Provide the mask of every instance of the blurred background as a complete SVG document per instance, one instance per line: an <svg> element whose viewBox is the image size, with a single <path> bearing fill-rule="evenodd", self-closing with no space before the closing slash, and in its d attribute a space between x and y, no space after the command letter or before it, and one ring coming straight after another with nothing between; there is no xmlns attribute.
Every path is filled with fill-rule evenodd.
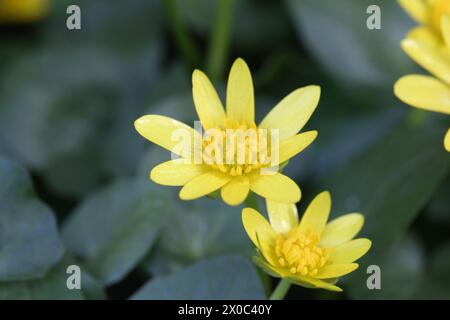
<svg viewBox="0 0 450 320"><path fill-rule="evenodd" d="M372 239L373 246L356 271L340 280L344 293L332 293L292 286L287 299L385 299L450 298L450 155L444 151L442 140L450 121L447 116L419 111L404 105L393 96L393 83L402 75L421 71L401 50L398 43L414 23L393 0L272 0L77 0L0 0L0 299L109 299L264 298L277 282L256 270L249 258L253 249L241 225L240 208L226 206L220 201L207 198L185 203L177 197L177 188L161 187L147 179L152 166L171 157L166 151L144 140L134 130L133 121L141 115L152 113L167 115L190 124L197 118L191 95L191 73L195 67L206 71L224 98L227 72L236 57L244 58L252 70L255 86L257 119L261 119L279 100L298 87L316 83L323 89L320 105L305 129L319 130L319 138L284 169L300 186L303 192L299 213L319 191L330 190L333 201L332 216L358 211L365 215L366 223L360 235ZM82 269L82 290L68 290L66 268L73 263ZM381 7L382 30L368 30L366 8L373 3ZM66 29L67 8L71 3L81 7L81 30ZM367 266L378 265L381 269L381 290L367 290Z"/></svg>

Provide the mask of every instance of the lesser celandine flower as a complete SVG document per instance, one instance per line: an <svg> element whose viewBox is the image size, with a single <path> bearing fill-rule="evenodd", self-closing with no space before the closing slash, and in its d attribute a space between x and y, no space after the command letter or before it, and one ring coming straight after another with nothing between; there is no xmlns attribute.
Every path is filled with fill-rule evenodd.
<svg viewBox="0 0 450 320"><path fill-rule="evenodd" d="M397 97L409 105L419 108L446 114L450 114L450 15L441 12L440 19L440 34L437 34L428 27L424 26L413 29L401 43L403 50L416 62L432 74L432 76L416 75L411 75L405 76L398 80L394 87L394 91ZM445 149L450 152L450 128L446 134L444 140ZM444 2L436 1L432 2L447 10L450 10L450 0Z"/></svg>
<svg viewBox="0 0 450 320"><path fill-rule="evenodd" d="M33 22L42 18L48 13L49 9L49 0L0 0L0 22L13 23L18 23Z"/></svg>
<svg viewBox="0 0 450 320"><path fill-rule="evenodd" d="M144 137L181 157L160 164L151 171L150 178L157 183L170 186L183 186L179 194L181 199L187 200L199 198L220 189L220 194L224 201L230 205L237 205L245 200L250 190L261 196L271 200L289 203L295 203L300 200L301 192L295 182L277 170L278 166L297 154L309 145L317 137L317 131L311 131L298 134L313 113L319 101L320 89L317 85L296 89L275 106L257 126L255 122L255 107L252 77L247 64L240 58L233 63L228 79L225 110L219 97L207 76L199 70L194 71L192 77L194 103L204 134L176 120L161 115L146 115L135 121L136 130ZM180 147L180 137L187 137L187 142Z"/></svg>
<svg viewBox="0 0 450 320"><path fill-rule="evenodd" d="M346 214L327 223L331 207L331 200L329 192L323 192L316 196L307 208L299 223L295 204L286 204L267 201L267 209L270 223L259 213L255 210L250 208L243 209L242 218L244 227L249 237L257 248L259 253L253 260L264 270L272 276L283 278L293 283L310 288L320 288L335 291L343 291L335 285L337 278L345 275L355 270L358 266L355 261L365 254L371 246L371 241L365 238L353 239L363 226L364 219L362 215L357 213Z"/></svg>

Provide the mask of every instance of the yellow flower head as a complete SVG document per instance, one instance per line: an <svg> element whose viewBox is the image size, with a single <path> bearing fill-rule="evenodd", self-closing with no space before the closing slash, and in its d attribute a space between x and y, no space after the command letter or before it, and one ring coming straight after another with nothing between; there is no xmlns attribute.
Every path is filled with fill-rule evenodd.
<svg viewBox="0 0 450 320"><path fill-rule="evenodd" d="M47 14L49 10L49 0L0 0L0 22L14 23L18 23L33 22L39 20Z"/></svg>
<svg viewBox="0 0 450 320"><path fill-rule="evenodd" d="M259 255L254 257L254 261L264 270L271 275L276 277L285 278L291 282L309 288L320 288L333 291L343 291L335 285L337 278L354 271L358 266L355 261L364 255L371 247L371 241L365 238L353 239L362 227L364 220L363 215L356 213L347 214L327 223L331 207L331 200L329 192L323 192L315 197L306 210L300 222L298 220L297 210L295 204L286 204L267 201L267 207L270 223L258 212L250 208L243 209L242 218L244 227L249 237L258 249Z"/></svg>
<svg viewBox="0 0 450 320"><path fill-rule="evenodd" d="M443 41L428 28L424 27L418 27L412 30L401 43L403 50L417 63L432 74L432 76L416 75L412 75L404 76L395 83L394 90L396 96L404 102L414 107L446 114L450 114L450 15L445 14L441 16L441 32L443 36ZM450 128L444 139L444 145L446 150L450 152ZM450 0L445 1L450 4Z"/></svg>
<svg viewBox="0 0 450 320"><path fill-rule="evenodd" d="M320 91L319 86L309 86L295 90L277 104L265 118L256 126L254 115L254 94L251 73L245 61L239 58L233 64L228 79L225 111L219 97L207 76L199 70L195 70L192 76L194 104L202 126L196 130L176 120L158 115L146 115L135 121L135 128L145 138L169 150L180 157L160 164L151 171L150 178L157 183L170 186L183 186L180 192L180 198L184 200L196 199L220 189L221 196L228 205L238 205L245 200L250 190L261 196L271 200L289 203L295 203L300 200L301 192L295 182L278 171L279 166L306 148L317 137L317 131L311 131L298 134L313 113L319 101ZM206 130L205 134L201 134L200 130Z"/></svg>
<svg viewBox="0 0 450 320"><path fill-rule="evenodd" d="M443 15L450 14L450 0L399 0L400 5L403 7L406 12L420 24L430 27L435 32L439 34L441 29L441 19Z"/></svg>

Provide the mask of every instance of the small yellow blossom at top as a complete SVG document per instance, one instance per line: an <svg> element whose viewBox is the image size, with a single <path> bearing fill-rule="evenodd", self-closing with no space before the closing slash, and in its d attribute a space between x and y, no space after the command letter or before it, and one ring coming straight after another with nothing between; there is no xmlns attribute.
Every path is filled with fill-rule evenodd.
<svg viewBox="0 0 450 320"><path fill-rule="evenodd" d="M404 102L414 107L446 114L450 114L450 14L442 13L440 16L440 35L438 35L429 28L425 26L417 27L408 33L407 37L401 42L402 49L417 63L432 74L432 76L416 75L408 75L403 77L396 82L394 89L396 96ZM450 152L450 128L446 134L444 140L444 146L446 150ZM436 4L440 4L440 8L447 8L442 1L435 1ZM450 9L450 0L444 1Z"/></svg>
<svg viewBox="0 0 450 320"><path fill-rule="evenodd" d="M250 208L243 209L242 218L244 227L249 237L257 248L259 254L253 258L255 263L272 276L286 279L291 282L309 288L320 288L332 291L342 291L342 289L336 286L337 279L357 269L358 265L354 262L368 252L371 246L371 241L365 238L353 239L363 226L364 220L363 215L356 213L346 214L327 223L331 207L331 200L329 192L322 192L314 198L306 210L299 223L296 205L267 201L267 209L270 223L259 213L255 210Z"/></svg>
<svg viewBox="0 0 450 320"><path fill-rule="evenodd" d="M48 14L50 6L50 0L0 0L0 23L4 22L7 23L22 23L33 22L41 19Z"/></svg>
<svg viewBox="0 0 450 320"><path fill-rule="evenodd" d="M281 165L311 144L317 135L316 131L298 133L306 123L317 106L320 95L320 89L317 85L296 89L275 106L257 126L255 122L255 106L253 84L250 71L245 61L239 58L233 64L228 79L225 110L217 93L207 76L199 70L194 71L192 77L192 88L194 104L203 129L215 133L210 139L206 138L193 128L176 120L161 115L146 115L135 121L135 128L144 137L188 161L180 162L178 158L165 162L152 169L150 177L156 183L171 186L183 186L179 194L181 199L188 200L199 198L220 189L221 198L229 205L237 205L243 202L251 191L265 198L286 203L297 203L301 197L301 192L296 183L277 169ZM244 136L242 147L244 150L242 158L234 143L238 140L240 131L254 133L254 139ZM188 149L179 148L179 131L186 131L191 143ZM226 140L226 153L211 147L225 144L220 141ZM276 133L277 141L267 136L268 131ZM264 170L276 168L268 175ZM200 149L200 159L194 157Z"/></svg>

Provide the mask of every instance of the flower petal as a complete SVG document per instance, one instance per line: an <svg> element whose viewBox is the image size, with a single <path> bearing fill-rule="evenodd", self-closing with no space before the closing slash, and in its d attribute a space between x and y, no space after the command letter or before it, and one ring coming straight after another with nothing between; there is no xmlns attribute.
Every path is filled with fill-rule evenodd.
<svg viewBox="0 0 450 320"><path fill-rule="evenodd" d="M327 265L320 269L318 274L315 277L318 279L326 279L340 277L349 273L357 269L358 268L358 264L354 263L350 263L346 264L333 264Z"/></svg>
<svg viewBox="0 0 450 320"><path fill-rule="evenodd" d="M444 140L444 146L447 151L450 152L450 129L449 129L446 134Z"/></svg>
<svg viewBox="0 0 450 320"><path fill-rule="evenodd" d="M426 3L422 0L398 0L399 3L407 13L419 23L424 24L428 22L428 8Z"/></svg>
<svg viewBox="0 0 450 320"><path fill-rule="evenodd" d="M295 284L308 288L321 289L325 289L330 291L339 292L344 291L340 288L330 283L323 280L311 278L311 277L296 276L292 276L287 278L289 281Z"/></svg>
<svg viewBox="0 0 450 320"><path fill-rule="evenodd" d="M413 60L431 73L438 78L450 85L450 61L446 54L448 53L441 50L437 50L432 46L428 44L423 41L419 41L415 39L409 38L405 38L401 43L403 49Z"/></svg>
<svg viewBox="0 0 450 320"><path fill-rule="evenodd" d="M243 225L249 237L255 246L259 249L269 248L276 238L276 234L269 223L260 213L255 210L251 208L244 208L242 211L242 219Z"/></svg>
<svg viewBox="0 0 450 320"><path fill-rule="evenodd" d="M437 79L429 76L417 75L409 75L401 78L397 81L394 87L395 95L404 102L415 107L427 110L449 114L450 114L450 87Z"/></svg>
<svg viewBox="0 0 450 320"><path fill-rule="evenodd" d="M447 48L450 48L450 15L446 14L442 16L441 21L441 28L442 32Z"/></svg>
<svg viewBox="0 0 450 320"><path fill-rule="evenodd" d="M297 208L295 204L290 204L273 201L266 199L266 205L270 223L275 231L278 233L285 234L298 225L298 215Z"/></svg>
<svg viewBox="0 0 450 320"><path fill-rule="evenodd" d="M182 200L190 200L198 198L208 194L215 191L220 188L231 180L231 176L226 175L219 172L215 170L213 170L196 177L187 183L180 191L179 195Z"/></svg>
<svg viewBox="0 0 450 320"><path fill-rule="evenodd" d="M320 97L320 86L309 86L297 89L289 94L274 107L266 116L259 125L259 128L268 129L279 129L279 137L281 141L298 133L304 126L311 116L318 104Z"/></svg>
<svg viewBox="0 0 450 320"><path fill-rule="evenodd" d="M165 116L155 115L146 115L136 120L134 123L136 129L143 137L156 144L180 156L187 158L192 157L194 148L194 139L199 139L196 141L201 141L201 137L199 133L187 125L183 123Z"/></svg>
<svg viewBox="0 0 450 320"><path fill-rule="evenodd" d="M227 106L227 116L231 119L239 121L244 121L248 124L254 123L254 93L252 77L249 68L244 60L239 57L233 64L230 71L227 86L227 98L226 102Z"/></svg>
<svg viewBox="0 0 450 320"><path fill-rule="evenodd" d="M306 210L300 222L299 227L299 231L304 233L308 231L311 231L319 235L321 235L326 225L329 215L331 208L331 198L329 192L325 191L316 196L309 205Z"/></svg>
<svg viewBox="0 0 450 320"><path fill-rule="evenodd" d="M175 159L160 164L153 168L150 174L150 179L157 183L162 185L173 186L180 186L184 185L194 178L207 172L211 170L208 166L203 165L199 165L188 163L182 163L183 159Z"/></svg>
<svg viewBox="0 0 450 320"><path fill-rule="evenodd" d="M350 213L337 218L328 223L325 228L321 236L320 246L325 247L334 247L346 242L350 240L360 231L362 227L364 222L364 216L358 213Z"/></svg>
<svg viewBox="0 0 450 320"><path fill-rule="evenodd" d="M220 126L224 126L226 117L224 109L219 97L216 91L207 76L201 70L195 70L192 75L192 83L193 85L192 90L195 107L200 120L204 129L216 128Z"/></svg>
<svg viewBox="0 0 450 320"><path fill-rule="evenodd" d="M428 27L424 26L414 27L411 31L408 32L407 38L409 38L414 39L418 41L437 48L442 47L442 42L441 40L436 34L433 30Z"/></svg>
<svg viewBox="0 0 450 320"><path fill-rule="evenodd" d="M273 174L264 175L260 174L255 174L251 177L250 184L250 190L267 199L280 202L291 203L297 203L301 197L301 193L300 189L295 182L288 177L280 173L275 173Z"/></svg>
<svg viewBox="0 0 450 320"><path fill-rule="evenodd" d="M344 264L351 263L355 261L367 253L371 246L371 241L365 238L361 238L352 240L335 247L331 250L329 259L332 263L339 264Z"/></svg>
<svg viewBox="0 0 450 320"><path fill-rule="evenodd" d="M280 142L279 149L279 163L282 163L288 160L302 151L312 143L316 139L317 135L317 131L307 131L309 132L301 133L286 139Z"/></svg>
<svg viewBox="0 0 450 320"><path fill-rule="evenodd" d="M250 189L249 190L250 185L249 180L247 176L240 176L232 178L226 185L222 187L221 192L221 196L225 203L232 206L241 204L247 197Z"/></svg>

